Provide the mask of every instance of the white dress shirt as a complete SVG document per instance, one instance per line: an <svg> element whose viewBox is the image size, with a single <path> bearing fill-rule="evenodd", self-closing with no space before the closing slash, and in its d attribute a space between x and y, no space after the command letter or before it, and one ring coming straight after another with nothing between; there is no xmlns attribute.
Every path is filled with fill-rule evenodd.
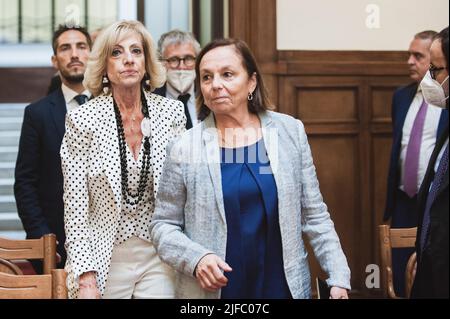
<svg viewBox="0 0 450 319"><path fill-rule="evenodd" d="M428 105L424 126L420 151L417 186L417 189L419 189L425 175L430 158L435 146L437 135L437 131L442 110L441 108L432 105ZM420 86L411 104L404 122L402 134L400 158L399 161L401 176L399 183L399 188L404 192L404 187L403 183L405 170L404 163L405 165L406 154L411 132L416 116L423 101L423 96L421 92Z"/></svg>
<svg viewBox="0 0 450 319"><path fill-rule="evenodd" d="M79 106L78 102L74 99L77 95L81 95L68 87L63 83L61 87L62 91L66 104L67 109L67 113L79 107ZM92 94L87 90L86 90L80 94L86 95L89 98Z"/></svg>
<svg viewBox="0 0 450 319"><path fill-rule="evenodd" d="M196 109L195 102L195 95L194 84L193 84L187 93L191 95L188 101L188 108L192 123L194 127L198 122ZM166 85L166 97L171 99L178 100L180 93L176 90L167 82Z"/></svg>

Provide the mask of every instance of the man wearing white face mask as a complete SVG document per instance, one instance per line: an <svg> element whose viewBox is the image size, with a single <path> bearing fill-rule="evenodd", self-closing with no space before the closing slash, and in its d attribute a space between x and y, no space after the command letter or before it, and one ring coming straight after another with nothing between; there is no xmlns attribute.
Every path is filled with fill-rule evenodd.
<svg viewBox="0 0 450 319"><path fill-rule="evenodd" d="M439 138L430 159L426 174L418 195L418 202L419 222L416 242L417 264L417 271L411 295L412 298L449 298L449 168L449 123L447 122L445 131ZM429 103L448 110L449 104L449 31L448 26L438 34L431 47L431 61L429 71L422 82L421 86L425 100Z"/></svg>
<svg viewBox="0 0 450 319"><path fill-rule="evenodd" d="M417 193L421 184L432 152L438 137L442 132L448 120L448 111L442 111L426 102L423 97L424 93L419 85L428 70L430 63L430 49L433 39L437 32L433 31L423 31L416 34L411 42L408 50L409 56L407 63L409 67L410 77L414 82L397 90L394 94L392 102L392 115L393 139L390 162L384 221L389 221L392 228L408 228L417 226L418 219L417 210ZM392 258L395 293L399 296L404 297L405 280L404 275L408 259L415 250L412 248L393 249Z"/></svg>
<svg viewBox="0 0 450 319"><path fill-rule="evenodd" d="M195 63L197 54L201 51L200 45L191 33L178 30L173 30L162 35L159 40L158 45L160 56L167 71L167 80L165 85L154 92L155 93L168 98L182 101L185 107L185 113L187 120L186 125L186 129L190 129L198 122L195 104Z"/></svg>

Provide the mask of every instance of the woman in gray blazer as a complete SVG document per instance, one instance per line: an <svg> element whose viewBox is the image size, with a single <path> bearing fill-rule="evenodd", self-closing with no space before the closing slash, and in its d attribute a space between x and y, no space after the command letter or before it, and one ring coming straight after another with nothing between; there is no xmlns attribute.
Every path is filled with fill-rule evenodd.
<svg viewBox="0 0 450 319"><path fill-rule="evenodd" d="M177 270L176 297L181 298L311 298L310 274L305 246L301 235L305 233L322 268L328 275L327 283L331 288L331 298L348 298L347 291L350 287L350 271L332 221L322 198L304 128L301 122L289 116L269 111L270 105L262 78L250 49L242 40L229 39L214 41L207 45L198 56L196 67L197 85L201 90L196 98L202 123L185 133L168 147L153 219L150 226L152 240L162 260Z"/></svg>

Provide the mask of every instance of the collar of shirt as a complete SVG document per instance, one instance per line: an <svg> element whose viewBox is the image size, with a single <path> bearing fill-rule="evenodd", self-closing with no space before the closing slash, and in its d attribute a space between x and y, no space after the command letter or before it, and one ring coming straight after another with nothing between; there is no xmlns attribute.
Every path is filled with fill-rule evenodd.
<svg viewBox="0 0 450 319"><path fill-rule="evenodd" d="M419 83L418 88L416 94L416 96L419 96L420 100L420 102L421 104L424 98L422 92L422 90L420 85ZM437 109L440 110L440 108L434 105L430 104L429 105L429 106L433 106L432 107Z"/></svg>
<svg viewBox="0 0 450 319"><path fill-rule="evenodd" d="M166 97L176 100L178 100L180 93L176 90L167 82L166 85L166 89L167 89L166 93ZM194 84L192 84L191 88L186 93L190 94L190 100L195 99Z"/></svg>
<svg viewBox="0 0 450 319"><path fill-rule="evenodd" d="M188 109L191 120L194 125L198 123L197 116L195 101L195 85L193 84L187 93L190 94L190 97L187 104ZM178 100L179 95L178 91L171 87L169 83L166 83L166 97L171 99Z"/></svg>
<svg viewBox="0 0 450 319"><path fill-rule="evenodd" d="M62 84L61 88L66 104L68 104L74 101L74 97L80 94L71 89L64 84ZM87 90L86 90L81 93L89 97L91 96L90 92Z"/></svg>

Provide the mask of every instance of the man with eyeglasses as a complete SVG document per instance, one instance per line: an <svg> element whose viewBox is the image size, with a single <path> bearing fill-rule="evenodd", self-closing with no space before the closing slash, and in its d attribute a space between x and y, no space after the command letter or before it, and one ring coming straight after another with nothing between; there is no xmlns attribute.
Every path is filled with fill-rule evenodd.
<svg viewBox="0 0 450 319"><path fill-rule="evenodd" d="M196 56L201 50L200 45L191 33L178 30L173 30L162 35L158 43L158 47L161 59L167 71L167 80L165 85L161 88L157 89L154 93L173 99L182 101L185 107L185 113L187 120L186 125L186 129L190 129L194 125L198 123L195 102L195 68Z"/></svg>
<svg viewBox="0 0 450 319"><path fill-rule="evenodd" d="M418 222L417 207L417 193L423 180L430 157L436 143L437 138L442 132L448 120L448 112L428 104L424 99L422 90L419 85L428 70L430 63L430 48L433 38L437 33L433 31L424 31L415 35L408 49L409 56L408 62L410 77L414 82L397 90L394 94L392 104L393 141L389 168L386 205L384 216L384 221L391 219L390 224L392 228L403 228L416 227ZM405 280L405 268L410 255L414 252L413 248L394 249L392 255L394 286L397 295L404 296Z"/></svg>
<svg viewBox="0 0 450 319"><path fill-rule="evenodd" d="M416 241L417 265L417 270L411 296L413 298L449 298L449 168L449 125L448 120L444 131L439 137L429 162L423 182L418 195L418 202L419 222ZM432 44L430 52L431 56L430 69L420 84L426 101L448 112L449 104L449 31L448 26L438 34Z"/></svg>

